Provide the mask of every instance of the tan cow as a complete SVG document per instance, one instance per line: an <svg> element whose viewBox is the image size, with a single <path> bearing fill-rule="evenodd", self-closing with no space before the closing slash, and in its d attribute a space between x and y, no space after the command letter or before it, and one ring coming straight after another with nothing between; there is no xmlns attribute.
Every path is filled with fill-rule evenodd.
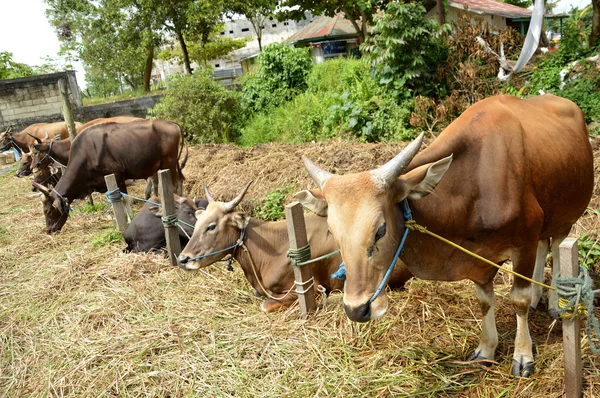
<svg viewBox="0 0 600 398"><path fill-rule="evenodd" d="M386 164L377 169L349 175L331 175L304 158L305 166L322 191L325 201L305 192L301 195L306 206L317 206L328 213L328 225L341 250L347 271L344 305L349 319L363 322L384 315L389 305L385 292L372 298L405 229L397 214L396 203L408 198L416 221L436 233L498 264L512 258L514 271L532 277L539 243L542 254L547 238L552 238L554 265L558 269L558 246L584 211L592 195L594 177L592 152L582 111L571 101L551 95L523 99L502 95L483 100L473 105L443 131L433 143L417 156L422 136ZM439 281L473 280L483 314L482 331L479 344L470 359L493 360L498 340L495 321L493 280L496 269L428 235L410 231L402 259L416 277ZM534 361L527 319L532 296L531 283L515 277L511 296L517 320L512 375L530 376L534 370Z"/></svg>
<svg viewBox="0 0 600 398"><path fill-rule="evenodd" d="M260 296L273 296L262 303L261 309L267 313L291 306L297 299L297 294L291 289L295 287L293 271L286 253L289 247L289 239L285 221L273 222L265 222L254 219L245 213L234 210L245 194L250 184L249 182L239 195L231 201L226 203L215 201L205 187L208 203L206 210L200 210L196 212L197 219L192 237L178 258L179 266L187 270L194 270L206 267L230 254L237 260L249 282ZM311 249L311 256L315 258L337 250L335 242L328 230L326 219L313 214L307 214L305 218L307 234ZM331 279L331 275L337 271L342 260L339 255L313 263L312 269L316 285L322 285L327 292L343 289L344 282L337 279ZM389 281L389 287L400 288L412 276L403 264L398 264ZM244 229L244 246L200 259L194 260L195 257L223 250L233 245L241 236Z"/></svg>
<svg viewBox="0 0 600 398"><path fill-rule="evenodd" d="M63 139L69 137L68 129L65 122L57 122L55 123L38 123L29 126L20 132L14 134L9 131L0 134L0 147L4 147L10 145L10 144L15 145L23 152L29 153L30 149L29 147L36 143L36 137L43 141L51 141L55 136L59 136ZM75 122L76 128L81 126L81 123Z"/></svg>
<svg viewBox="0 0 600 398"><path fill-rule="evenodd" d="M84 124L79 126L76 130L78 134L87 128L94 125L114 122L115 123L128 123L134 121L140 121L146 119L130 116L115 116L117 117L105 118L100 118L92 120Z"/></svg>

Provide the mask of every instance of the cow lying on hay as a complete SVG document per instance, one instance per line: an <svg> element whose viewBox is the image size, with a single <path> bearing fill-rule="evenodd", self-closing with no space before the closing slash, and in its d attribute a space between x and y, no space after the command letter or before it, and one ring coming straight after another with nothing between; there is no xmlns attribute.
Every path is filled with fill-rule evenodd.
<svg viewBox="0 0 600 398"><path fill-rule="evenodd" d="M47 233L60 232L68 217L70 203L75 199L80 199L94 192L107 192L104 175L115 174L119 190L127 193L125 180L146 178L153 175L160 169L170 169L174 187L178 187L183 178L178 160L183 148L183 138L179 126L173 122L161 120L139 121L121 124L114 123L100 124L88 128L76 137L72 144L69 162L62 178L51 191L38 183L33 183L45 196L43 203Z"/></svg>
<svg viewBox="0 0 600 398"><path fill-rule="evenodd" d="M405 230L405 224L395 205L406 198L417 222L434 232L498 264L512 258L514 271L532 277L539 242L552 238L554 252L586 208L592 195L594 177L593 156L582 111L571 101L551 95L530 98L525 100L503 95L485 99L473 105L443 131L432 144L419 154L422 135L393 159L378 169L347 175L333 175L319 168L307 158L303 160L309 173L320 189L320 198L305 191L300 200L308 207L317 207L328 214L328 225L344 257L347 274L344 302L345 312L352 321L364 322L384 315L388 307L387 294L374 295ZM498 270L426 234L410 232L401 258L416 277L433 280L452 281L467 279L473 280L483 314L480 342L470 360L493 360L498 339L494 314L493 278ZM532 297L531 283L516 277L510 294L517 320L512 375L529 376L534 373L534 361L527 319ZM543 264L545 257L537 262Z"/></svg>
<svg viewBox="0 0 600 398"><path fill-rule="evenodd" d="M127 243L126 252L144 252L165 250L166 246L165 230L161 218L164 214L163 208L159 197L152 197L144 205L140 211L132 220L124 234L124 238ZM180 223L178 226L181 247L184 247L193 233L193 228L188 225L195 225L196 219L196 211L207 207L208 201L204 199L195 199L193 200L175 195L175 203L177 218L186 224Z"/></svg>
<svg viewBox="0 0 600 398"><path fill-rule="evenodd" d="M265 222L250 218L248 214L234 210L243 198L250 184L249 182L239 195L231 201L226 203L215 201L205 185L206 195L209 203L205 210L199 210L196 214L197 219L193 234L178 259L179 266L187 270L195 270L209 266L229 254L239 263L247 279L254 289L257 295L269 297L261 304L261 309L266 312L272 312L292 306L297 299L292 268L286 254L290 244L285 221L273 222ZM337 246L328 230L325 218L309 213L305 218L307 234L311 249L311 256L315 258L337 250ZM332 257L311 263L315 284L324 286L326 293L343 289L343 280L331 279L331 275L337 270L342 260L339 254ZM402 264L398 264L388 283L391 288L400 288L412 276ZM243 246L224 250L235 244L243 236ZM203 258L195 258L204 255L208 255Z"/></svg>

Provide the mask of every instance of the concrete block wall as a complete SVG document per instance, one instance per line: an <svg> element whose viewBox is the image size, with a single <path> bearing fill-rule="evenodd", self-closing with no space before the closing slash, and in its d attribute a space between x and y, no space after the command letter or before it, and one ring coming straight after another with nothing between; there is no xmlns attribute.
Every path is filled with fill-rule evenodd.
<svg viewBox="0 0 600 398"><path fill-rule="evenodd" d="M46 118L58 114L62 113L62 101L60 92L58 86L58 80L64 78L69 85L75 101L75 106L81 106L81 102L77 85L74 71L66 71L62 72L30 77L15 79L0 80L0 125L10 125L19 120L26 119Z"/></svg>

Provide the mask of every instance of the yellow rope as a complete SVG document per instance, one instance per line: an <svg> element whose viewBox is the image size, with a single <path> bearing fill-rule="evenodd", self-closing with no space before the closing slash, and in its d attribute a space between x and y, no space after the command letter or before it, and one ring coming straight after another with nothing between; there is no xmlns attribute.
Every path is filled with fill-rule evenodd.
<svg viewBox="0 0 600 398"><path fill-rule="evenodd" d="M494 267L514 275L530 282L551 290L556 290L556 288L534 280L516 272L512 270L503 267L464 248L451 241L440 236L430 231L425 227L418 224L414 220L406 221L405 226L411 230L420 232L434 237L452 246L457 249L478 259Z"/></svg>

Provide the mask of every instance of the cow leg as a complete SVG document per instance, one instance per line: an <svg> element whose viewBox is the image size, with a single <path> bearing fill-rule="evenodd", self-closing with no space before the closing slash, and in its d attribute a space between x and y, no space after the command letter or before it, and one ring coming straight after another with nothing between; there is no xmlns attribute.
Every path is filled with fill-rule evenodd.
<svg viewBox="0 0 600 398"><path fill-rule="evenodd" d="M147 200L151 197L152 193L152 188L153 184L152 181L152 177L148 177L150 178L147 178L147 184L145 190L145 199Z"/></svg>
<svg viewBox="0 0 600 398"><path fill-rule="evenodd" d="M268 313L274 312L287 309L294 304L297 300L297 295L294 293L290 293L288 296L281 300L276 300L268 298L264 300L260 307L261 311ZM273 296L276 297L276 295Z"/></svg>
<svg viewBox="0 0 600 398"><path fill-rule="evenodd" d="M532 296L532 290L530 282L515 276L511 292L511 298L516 315L517 321L517 326L513 359L512 376L530 377L534 372L534 361L531 338L528 325L528 312L531 304ZM537 243L513 250L513 269L517 272L526 276L531 277L534 266L537 249Z"/></svg>
<svg viewBox="0 0 600 398"><path fill-rule="evenodd" d="M553 277L552 286L555 287L554 278L556 276L560 273L560 259L559 246L568 235L568 230L567 233L559 235L552 237L552 243L551 247L552 253L552 269ZM558 310L558 298L556 290L548 290L548 312L549 316L553 319L559 319Z"/></svg>
<svg viewBox="0 0 600 398"><path fill-rule="evenodd" d="M482 313L482 330L480 336L480 341L479 345L472 355L469 358L470 361L477 360L494 360L495 352L498 342L498 336L496 326L494 310L495 298L494 294L493 281L491 281L484 285L475 284L475 289L476 295L481 307Z"/></svg>
<svg viewBox="0 0 600 398"><path fill-rule="evenodd" d="M533 275L533 279L539 282L544 282L544 270L546 262L546 258L549 251L549 243L547 239L538 241L538 246L537 250L536 257L535 267ZM532 289L532 294L531 309L535 310L542 296L543 289L541 286L533 284Z"/></svg>

